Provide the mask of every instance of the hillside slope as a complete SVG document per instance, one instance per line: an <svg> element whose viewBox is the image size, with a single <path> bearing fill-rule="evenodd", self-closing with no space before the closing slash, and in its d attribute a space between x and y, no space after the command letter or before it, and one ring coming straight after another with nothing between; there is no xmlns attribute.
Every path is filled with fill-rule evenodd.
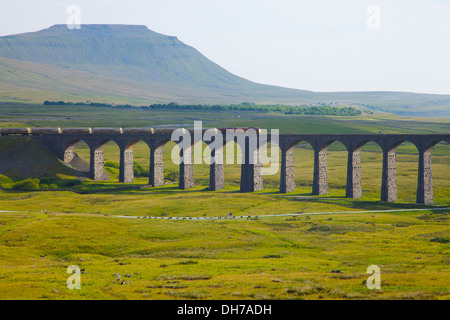
<svg viewBox="0 0 450 320"><path fill-rule="evenodd" d="M85 175L65 165L62 161L58 160L56 156L41 144L38 142L25 137L5 138L0 138L0 174L10 177L19 178L39 178L45 175L52 177L61 174L75 176L81 176Z"/></svg>
<svg viewBox="0 0 450 320"><path fill-rule="evenodd" d="M353 104L366 105L370 108L410 115L450 116L450 96L391 92L346 92L317 93L254 83L232 74L208 59L195 49L172 37L153 32L144 26L124 25L82 25L81 29L70 30L64 25L57 25L35 32L0 37L0 101L18 101L41 102L45 100L83 101L87 100L114 103L148 104L156 102L199 103L205 104L254 102L259 103L282 103L289 104L322 103Z"/></svg>
<svg viewBox="0 0 450 320"><path fill-rule="evenodd" d="M111 25L85 25L79 30L70 30L64 25L57 25L38 32L7 36L0 38L0 56L13 59L50 64L67 68L68 67L114 77L127 78L135 81L177 83L192 83L203 86L218 87L251 86L250 81L234 76L205 58L195 49L184 44L175 37L165 36L152 31L143 26Z"/></svg>

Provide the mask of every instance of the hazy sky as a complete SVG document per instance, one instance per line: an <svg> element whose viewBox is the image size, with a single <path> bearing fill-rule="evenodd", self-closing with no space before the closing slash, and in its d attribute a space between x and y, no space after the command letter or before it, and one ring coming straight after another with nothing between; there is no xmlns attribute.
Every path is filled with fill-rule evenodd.
<svg viewBox="0 0 450 320"><path fill-rule="evenodd" d="M0 21L0 35L5 35L40 30L55 24L66 23L69 16L67 9L69 5L77 5L80 9L81 24L139 24L159 33L176 36L182 41L196 48L207 57L233 73L256 82L317 91L377 91L384 90L450 94L450 0L340 0L318 0L312 1L290 0L58 0L1 0Z"/></svg>

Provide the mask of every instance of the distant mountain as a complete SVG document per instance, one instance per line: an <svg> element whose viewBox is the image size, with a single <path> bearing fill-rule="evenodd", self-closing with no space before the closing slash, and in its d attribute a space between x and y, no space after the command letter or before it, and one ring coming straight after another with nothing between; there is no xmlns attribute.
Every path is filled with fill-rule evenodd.
<svg viewBox="0 0 450 320"><path fill-rule="evenodd" d="M42 102L43 100L92 101L115 103L146 104L157 102L198 103L204 104L253 102L258 103L283 103L287 104L326 103L366 105L369 108L384 111L416 115L450 116L450 96L387 92L316 93L308 91L258 84L232 74L205 57L195 49L172 37L153 32L144 26L126 25L82 25L80 29L69 30L65 25L56 25L49 28L36 32L0 37L0 101Z"/></svg>

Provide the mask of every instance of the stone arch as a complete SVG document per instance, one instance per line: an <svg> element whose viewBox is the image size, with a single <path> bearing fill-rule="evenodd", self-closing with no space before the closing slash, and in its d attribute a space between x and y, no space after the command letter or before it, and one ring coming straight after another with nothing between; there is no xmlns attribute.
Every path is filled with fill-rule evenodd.
<svg viewBox="0 0 450 320"><path fill-rule="evenodd" d="M237 140L238 144L242 144L240 145L242 152L241 176L240 191L243 192L251 192L263 190L262 163L260 145L260 137L257 133L257 131L252 128L248 130L253 130L253 135L246 130L245 129L244 139Z"/></svg>
<svg viewBox="0 0 450 320"><path fill-rule="evenodd" d="M209 165L209 190L214 191L220 190L225 187L224 164L224 158L225 140L222 132L216 128L211 129L207 130L203 133L203 139L204 143L207 147L203 148L202 153L202 161Z"/></svg>
<svg viewBox="0 0 450 320"><path fill-rule="evenodd" d="M368 139L356 145L354 150L349 150L349 159L347 179L347 197L356 199L362 197L364 193L373 194L378 194L378 198L380 195L382 176L383 150L379 143L374 139ZM373 178L370 179L366 178L369 176ZM351 178L350 174L354 176Z"/></svg>
<svg viewBox="0 0 450 320"><path fill-rule="evenodd" d="M75 156L75 152L74 149L77 143L81 142L85 143L88 147L90 149L88 142L82 139L73 139L69 141L64 143L63 145L64 159L63 159L65 163L70 163L74 157Z"/></svg>
<svg viewBox="0 0 450 320"><path fill-rule="evenodd" d="M381 148L380 142L375 139L365 136L355 135L357 136L348 136L342 137L338 140L346 147L347 155L347 163L346 186L346 197L356 199L361 198L363 193L362 190L362 165L361 152L365 145L369 143L372 143Z"/></svg>
<svg viewBox="0 0 450 320"><path fill-rule="evenodd" d="M104 158L105 148L107 153L114 152L119 155L111 159L112 162L120 162L120 140L119 142L114 139L110 138L101 138L92 142L91 148L90 165L91 179L96 181L103 180L109 180L111 174L115 174L116 169L115 166L109 167L105 171L105 156ZM117 175L120 176L120 163L119 166L119 171ZM106 172L109 171L109 174Z"/></svg>
<svg viewBox="0 0 450 320"><path fill-rule="evenodd" d="M150 144L150 160L149 185L156 187L165 185L165 177L164 172L165 168L164 163L164 150L166 145L170 144L171 140L167 138L161 138L157 139L153 139ZM172 170L173 165L171 162L169 165L169 169ZM173 180L172 175L169 174L169 178Z"/></svg>
<svg viewBox="0 0 450 320"><path fill-rule="evenodd" d="M202 140L198 141L193 141L191 148L192 158L192 162L193 166L192 171L195 167L195 180L199 184L203 186L210 186L211 178L210 180L211 171L211 167L210 163L211 159L211 149L208 143Z"/></svg>
<svg viewBox="0 0 450 320"><path fill-rule="evenodd" d="M96 150L94 149L104 148L106 144L112 142L118 146L119 148L121 144L121 142L113 138L100 138L102 139L93 140L92 145L93 149Z"/></svg>
<svg viewBox="0 0 450 320"><path fill-rule="evenodd" d="M312 162L314 158L314 142L309 139L305 138L289 138L291 139L280 138L281 159L280 170L280 193L287 193L295 191L296 187L296 182L295 177L301 172L302 168L299 166L295 166L295 151L300 148L301 145L309 146L309 148L304 148L307 150L311 150L308 156L312 158L310 162ZM311 174L312 182L314 181L314 176L315 175ZM306 170L312 173L314 170ZM300 174L301 177L305 176Z"/></svg>
<svg viewBox="0 0 450 320"><path fill-rule="evenodd" d="M128 150L133 150L136 144L140 143L141 142L145 144L150 148L150 147L146 141L137 138L129 141L125 143L125 149Z"/></svg>
<svg viewBox="0 0 450 320"><path fill-rule="evenodd" d="M227 129L219 129L226 136L222 136L225 153L224 161L227 171L231 171L235 174L240 171L240 181L239 183L241 192L249 192L258 191L263 189L261 153L259 147L260 143L259 138L258 131L253 128L242 128L236 129L231 128ZM235 179L232 183L236 183Z"/></svg>
<svg viewBox="0 0 450 320"><path fill-rule="evenodd" d="M442 139L434 142L433 145L428 148L424 154L423 158L419 156L418 188L417 193L417 203L431 204L434 203L434 199L438 199L442 201L444 199L449 200L449 195L448 191L450 188L450 171L448 167L450 158L450 144L449 140ZM420 164L422 159L423 159L423 169L421 170Z"/></svg>
<svg viewBox="0 0 450 320"><path fill-rule="evenodd" d="M167 144L176 144L172 147L171 156L171 160L172 164L178 165L179 169L178 188L181 189L189 189L194 187L194 180L193 171L194 167L193 156L193 147L194 139L192 132L183 128L182 133L179 137L179 140L171 140L174 139L173 133L170 142L167 142ZM183 140L188 139L186 142ZM179 146L181 141L181 147Z"/></svg>
<svg viewBox="0 0 450 320"><path fill-rule="evenodd" d="M394 156L395 180L392 182L396 184L396 201L414 202L414 198L416 197L417 185L417 180L416 175L418 171L419 157L419 153L420 151L413 139L404 139L403 141L399 141L390 151L390 157Z"/></svg>
<svg viewBox="0 0 450 320"><path fill-rule="evenodd" d="M406 140L408 141L415 145L415 146L419 152L431 152L434 147L438 144L442 142L449 144L450 144L450 142L446 139L442 138L430 139L426 139L418 137L412 137Z"/></svg>
<svg viewBox="0 0 450 320"><path fill-rule="evenodd" d="M382 178L381 197L381 201L395 202L398 200L397 181L397 177L396 150L401 144L408 139L405 137L397 138L399 137L390 137L385 139L385 143L382 145L383 153L383 165Z"/></svg>
<svg viewBox="0 0 450 320"><path fill-rule="evenodd" d="M235 137L234 141L239 151L239 159L242 163L241 168L241 183L245 178L247 181L241 184L241 190L250 191L257 191L263 189L263 177L265 177L264 181L268 183L271 187L276 188L280 180L281 146L280 136L278 135L276 139L268 129L266 132L262 131L255 131L256 135L256 148L251 148L248 146L250 142L250 137L246 137L243 143L239 144ZM248 153L244 155L240 156L242 152Z"/></svg>
<svg viewBox="0 0 450 320"><path fill-rule="evenodd" d="M428 139L421 137L411 137L411 143L414 144L418 151L417 180L416 202L422 204L434 204L433 174L432 157L432 151L437 144L441 142L449 143L448 139L440 138L440 137ZM444 170L445 173L449 170Z"/></svg>
<svg viewBox="0 0 450 320"><path fill-rule="evenodd" d="M134 182L136 177L149 177L149 161L147 157L150 153L150 147L148 143L144 140L137 138L129 141L125 141L120 147L120 166L119 181L125 183L130 183ZM148 161L141 160L143 156ZM144 156L145 153L147 156Z"/></svg>
<svg viewBox="0 0 450 320"><path fill-rule="evenodd" d="M398 147L405 142L410 143L412 142L406 137L396 138L398 137L394 138L390 137L392 138L387 138L385 144L381 146L384 152L391 153L395 153Z"/></svg>
<svg viewBox="0 0 450 320"><path fill-rule="evenodd" d="M78 171L88 176L90 171L90 157L91 147L89 141L82 139L76 138L78 139L72 139L68 141L63 143L63 159L64 163L71 166Z"/></svg>
<svg viewBox="0 0 450 320"><path fill-rule="evenodd" d="M319 153L320 158L320 166L319 171L321 175L319 183L319 190L317 194L328 194L330 187L334 189L340 189L348 191L348 183L345 182L348 180L349 173L348 171L349 163L353 168L358 165L360 170L360 161L357 163L358 158L356 157L357 153L352 154L348 150L345 140L338 138L335 139L326 141L325 140ZM328 168L328 164L331 160L332 165ZM348 161L351 154L352 156L351 162Z"/></svg>
<svg viewBox="0 0 450 320"><path fill-rule="evenodd" d="M224 138L223 145L223 155L223 166L224 184L235 186L241 186L242 175L243 171L243 151L241 146L235 139L227 141ZM220 166L213 166L217 168L220 170Z"/></svg>
<svg viewBox="0 0 450 320"><path fill-rule="evenodd" d="M269 136L268 139L259 139L263 142L259 144L259 151L261 159L262 168L261 171L262 177L264 181L264 186L275 189L279 189L279 184L281 180L281 159L282 153L281 142L278 137L278 139L272 139L272 136Z"/></svg>
<svg viewBox="0 0 450 320"><path fill-rule="evenodd" d="M328 194L327 154L328 148L337 139L332 139L326 138L326 140L322 139L317 139L313 142L314 154L314 173L312 193L314 195L319 195Z"/></svg>

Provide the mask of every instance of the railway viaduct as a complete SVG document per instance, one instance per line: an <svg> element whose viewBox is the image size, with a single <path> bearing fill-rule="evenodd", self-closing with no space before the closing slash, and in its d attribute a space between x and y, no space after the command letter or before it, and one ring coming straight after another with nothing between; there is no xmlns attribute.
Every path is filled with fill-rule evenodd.
<svg viewBox="0 0 450 320"><path fill-rule="evenodd" d="M312 191L314 195L328 194L327 159L327 149L333 142L338 141L345 145L348 153L346 196L355 199L362 197L361 174L361 149L368 142L375 142L381 147L383 154L383 162L381 196L381 201L397 201L396 164L396 148L407 140L415 145L419 153L418 174L417 203L426 204L433 204L432 157L432 148L441 141L449 143L450 134L279 134L278 139L281 156L280 193L288 193L295 190L294 162L294 149L300 142L305 141L311 145L314 151L314 174ZM149 186L164 186L163 147L171 140L174 129L126 128L0 128L0 136L28 136L39 141L64 162L69 163L75 155L74 147L77 142L82 141L86 142L90 149L90 175L93 180L102 180L104 176L104 166L103 147L109 141L113 141L120 147L120 182L129 183L134 182L133 157L133 146L141 140L149 146L150 154ZM262 167L260 152L261 143L259 139L255 150L250 150L250 144L244 129L236 132L235 141L242 143L241 148L245 150L246 158L241 165L241 180L240 191L245 192L263 190ZM220 149L212 151L211 156L215 160L210 166L209 190L221 190L224 186L223 151ZM179 179L179 189L188 189L194 187L193 161L180 162ZM192 148L183 148L179 154L186 159L192 159ZM194 130L184 130L188 135L194 136ZM210 141L202 140L208 144L215 142L213 137ZM253 156L256 161L247 161ZM243 135L244 139L240 140L238 135ZM266 141L271 141L270 134Z"/></svg>

